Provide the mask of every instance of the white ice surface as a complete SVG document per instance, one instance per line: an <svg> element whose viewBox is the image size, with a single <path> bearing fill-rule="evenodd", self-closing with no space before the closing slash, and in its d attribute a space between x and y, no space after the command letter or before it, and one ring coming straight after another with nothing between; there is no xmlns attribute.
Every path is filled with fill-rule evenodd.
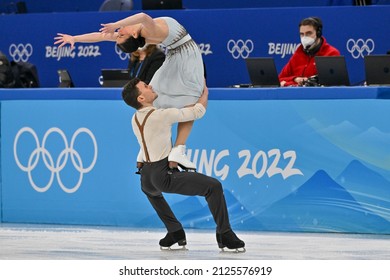
<svg viewBox="0 0 390 280"><path fill-rule="evenodd" d="M222 260L226 259L253 260L390 260L390 235L372 235L321 233L291 233L269 232L235 232L246 244L246 253L221 253L215 241L215 235L213 231L186 229L188 251L161 251L157 242L167 233L162 229L140 229L108 227L21 224L2 223L0 227L0 260L179 260Z"/></svg>

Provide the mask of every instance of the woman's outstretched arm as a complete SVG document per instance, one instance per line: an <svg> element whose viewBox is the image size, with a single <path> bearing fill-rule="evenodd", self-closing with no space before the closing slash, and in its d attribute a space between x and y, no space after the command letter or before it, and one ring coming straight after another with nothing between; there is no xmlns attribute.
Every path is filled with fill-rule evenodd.
<svg viewBox="0 0 390 280"><path fill-rule="evenodd" d="M141 24L146 28L151 31L156 27L156 25L154 19L148 15L144 13L138 13L136 14L128 17L118 21L112 23L102 24L100 25L103 26L99 31L103 33L111 33L117 31L119 28L131 25Z"/></svg>
<svg viewBox="0 0 390 280"><path fill-rule="evenodd" d="M89 33L78 35L72 35L60 33L57 33L57 36L53 39L55 40L54 44L60 44L59 47L60 48L67 44L70 44L72 49L73 49L76 42L81 43L91 43L105 41L115 41L118 36L118 32L110 33L92 32L94 33Z"/></svg>

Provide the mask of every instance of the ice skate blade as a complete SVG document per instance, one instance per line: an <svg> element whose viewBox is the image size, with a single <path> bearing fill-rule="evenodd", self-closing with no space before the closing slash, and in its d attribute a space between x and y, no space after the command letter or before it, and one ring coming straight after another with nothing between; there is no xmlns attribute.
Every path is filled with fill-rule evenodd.
<svg viewBox="0 0 390 280"><path fill-rule="evenodd" d="M160 250L163 251L188 251L188 250L184 244L183 246L172 247L174 246L166 247L160 246Z"/></svg>
<svg viewBox="0 0 390 280"><path fill-rule="evenodd" d="M184 171L191 172L196 172L196 167L192 168L194 167L187 167L182 164L176 162L170 161L169 164L169 168L173 170L174 169L176 169L180 171L180 172Z"/></svg>
<svg viewBox="0 0 390 280"><path fill-rule="evenodd" d="M224 247L226 248L219 248L222 250L219 252L224 253L245 253L246 251L245 247L239 248L231 249Z"/></svg>
<svg viewBox="0 0 390 280"><path fill-rule="evenodd" d="M178 164L178 167L179 171L190 172L196 172L196 168L188 168L180 164Z"/></svg>

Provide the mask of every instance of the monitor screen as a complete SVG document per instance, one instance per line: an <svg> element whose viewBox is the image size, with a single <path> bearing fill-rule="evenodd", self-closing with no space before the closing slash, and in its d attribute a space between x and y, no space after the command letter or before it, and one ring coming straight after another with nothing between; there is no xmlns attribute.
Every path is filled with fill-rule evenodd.
<svg viewBox="0 0 390 280"><path fill-rule="evenodd" d="M145 10L155 10L174 9L182 9L182 0L142 0L142 9Z"/></svg>

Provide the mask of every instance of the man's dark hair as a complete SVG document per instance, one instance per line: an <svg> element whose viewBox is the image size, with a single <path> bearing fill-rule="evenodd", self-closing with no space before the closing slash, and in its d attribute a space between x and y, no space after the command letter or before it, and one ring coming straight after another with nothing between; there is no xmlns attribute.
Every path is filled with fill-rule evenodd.
<svg viewBox="0 0 390 280"><path fill-rule="evenodd" d="M309 25L309 26L313 26L316 31L316 34L319 39L322 35L322 31L323 27L322 20L318 17L310 17L302 20L301 21L299 24L299 27Z"/></svg>
<svg viewBox="0 0 390 280"><path fill-rule="evenodd" d="M142 105L137 99L140 94L139 90L136 86L141 80L138 78L133 78L125 85L122 91L122 97L126 104L136 109L136 110L141 109Z"/></svg>
<svg viewBox="0 0 390 280"><path fill-rule="evenodd" d="M117 44L118 48L122 50L123 52L127 53L131 53L135 51L139 48L143 47L145 44L145 38L141 36L138 36L138 38L133 38L135 37L131 36L130 37L123 42L124 43Z"/></svg>

